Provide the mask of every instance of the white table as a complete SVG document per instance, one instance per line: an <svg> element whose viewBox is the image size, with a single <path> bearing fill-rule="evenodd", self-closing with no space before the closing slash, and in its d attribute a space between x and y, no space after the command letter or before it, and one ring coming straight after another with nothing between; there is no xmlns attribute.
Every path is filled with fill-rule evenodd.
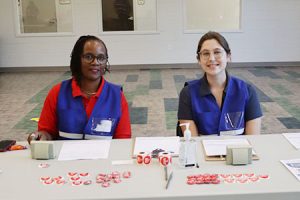
<svg viewBox="0 0 300 200"><path fill-rule="evenodd" d="M109 159L105 160L56 161L57 159L45 161L30 159L30 150L28 150L0 153L0 169L2 172L0 175L0 200L13 199L151 199L155 198L160 199L202 199L226 200L239 199L243 200L248 199L270 199L275 200L283 199L287 200L292 199L300 199L300 183L280 162L279 160L300 158L300 152L293 147L282 135L262 135L258 136L246 136L259 156L261 160L255 161L250 165L242 166L236 166L226 165L224 161L204 161L202 145L200 140L206 137L196 138L198 141L198 158L200 168L186 169L180 169L177 165L177 158L174 159L174 174L168 190L165 189L164 171L154 159L150 166L140 166L136 164L122 165L112 165L110 161L117 160L126 160L131 159L132 148L133 144L133 140L112 140ZM263 181L252 183L241 184L237 183L231 184L222 183L217 185L208 184L198 185L186 185L186 175L209 173L224 173L228 174L239 173L252 173L259 174L268 174L270 179ZM40 181L40 176L63 176L67 179L67 172L89 172L94 183L90 185L73 186L69 183L62 185L43 185ZM94 182L97 173L108 173L114 171L118 171L123 172L128 170L132 172L132 177L110 187L104 188ZM38 168L39 163L50 163L50 168ZM217 137L208 137L214 139Z"/></svg>

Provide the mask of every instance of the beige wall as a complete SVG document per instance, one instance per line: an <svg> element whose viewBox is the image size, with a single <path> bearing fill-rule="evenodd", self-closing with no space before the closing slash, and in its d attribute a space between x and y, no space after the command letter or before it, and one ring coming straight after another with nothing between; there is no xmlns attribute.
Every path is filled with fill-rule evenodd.
<svg viewBox="0 0 300 200"><path fill-rule="evenodd" d="M157 14L158 30L157 34L124 34L120 35L112 34L100 34L99 29L100 17L99 0L73 0L74 35L60 36L28 37L22 37L16 36L15 23L16 20L13 0L0 0L0 67L64 66L69 64L70 54L72 47L79 36L83 34L93 34L98 36L106 42L109 50L111 65L133 64L176 63L191 63L196 62L195 58L195 54L197 43L203 33L184 33L183 22L183 13L182 0L158 0L158 12ZM224 33L231 46L233 54L233 61L240 62L275 62L296 61L300 60L300 0L243 0L242 17L242 32Z"/></svg>

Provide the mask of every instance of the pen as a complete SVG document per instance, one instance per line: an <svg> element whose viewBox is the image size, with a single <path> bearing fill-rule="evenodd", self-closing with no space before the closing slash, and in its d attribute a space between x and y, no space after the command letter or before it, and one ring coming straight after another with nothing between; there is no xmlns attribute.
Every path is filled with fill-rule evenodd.
<svg viewBox="0 0 300 200"><path fill-rule="evenodd" d="M166 182L168 179L168 171L167 166L164 166L165 178Z"/></svg>
<svg viewBox="0 0 300 200"><path fill-rule="evenodd" d="M173 175L173 172L171 172L168 178L166 185L166 189L168 189L170 183Z"/></svg>
<svg viewBox="0 0 300 200"><path fill-rule="evenodd" d="M195 164L186 164L185 167L191 167L195 166Z"/></svg>

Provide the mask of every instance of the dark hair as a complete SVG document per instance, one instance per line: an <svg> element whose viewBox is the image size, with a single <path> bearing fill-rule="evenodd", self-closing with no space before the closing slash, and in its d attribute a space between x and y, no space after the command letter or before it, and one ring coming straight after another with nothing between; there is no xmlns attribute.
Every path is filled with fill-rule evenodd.
<svg viewBox="0 0 300 200"><path fill-rule="evenodd" d="M200 59L199 54L200 51L204 42L207 40L215 39L224 49L229 56L231 53L231 51L228 43L224 37L219 33L217 32L210 31L203 35L199 41L196 54L197 54L197 58L198 60Z"/></svg>
<svg viewBox="0 0 300 200"><path fill-rule="evenodd" d="M106 52L106 56L108 59L108 53L107 48L105 44L102 40L95 36L89 35L83 35L85 36L81 36L76 42L71 53L70 69L78 85L80 85L80 81L82 76L81 67L81 58L83 51L85 43L88 41L94 40L99 42L99 43L103 44L104 47ZM104 67L107 69L104 71L110 71L106 68L108 67Z"/></svg>

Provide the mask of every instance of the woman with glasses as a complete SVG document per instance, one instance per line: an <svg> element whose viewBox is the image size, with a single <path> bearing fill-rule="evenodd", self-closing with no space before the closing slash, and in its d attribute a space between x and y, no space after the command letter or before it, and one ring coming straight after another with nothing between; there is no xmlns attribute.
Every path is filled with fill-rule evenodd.
<svg viewBox="0 0 300 200"><path fill-rule="evenodd" d="M108 54L106 46L102 40L94 36L86 35L88 36L81 36L76 42L71 54L70 68L72 73L72 78L68 80L63 81L52 88L45 100L38 124L38 131L29 135L28 142L32 140L45 140L68 139L100 139L123 138L131 138L131 130L128 106L127 102L120 86L107 82L103 76L107 71L109 72Z"/></svg>
<svg viewBox="0 0 300 200"><path fill-rule="evenodd" d="M226 70L227 65L231 60L231 51L225 38L220 34L216 32L208 32L199 40L197 51L197 59L199 64L204 72L204 76L199 80L195 80L188 82L181 92L179 98L178 119L180 124L189 122L191 131L193 136L206 135L230 135L253 134L260 134L262 112L260 106L255 90L253 87L244 81L230 75ZM181 131L185 131L185 127L181 126Z"/></svg>

